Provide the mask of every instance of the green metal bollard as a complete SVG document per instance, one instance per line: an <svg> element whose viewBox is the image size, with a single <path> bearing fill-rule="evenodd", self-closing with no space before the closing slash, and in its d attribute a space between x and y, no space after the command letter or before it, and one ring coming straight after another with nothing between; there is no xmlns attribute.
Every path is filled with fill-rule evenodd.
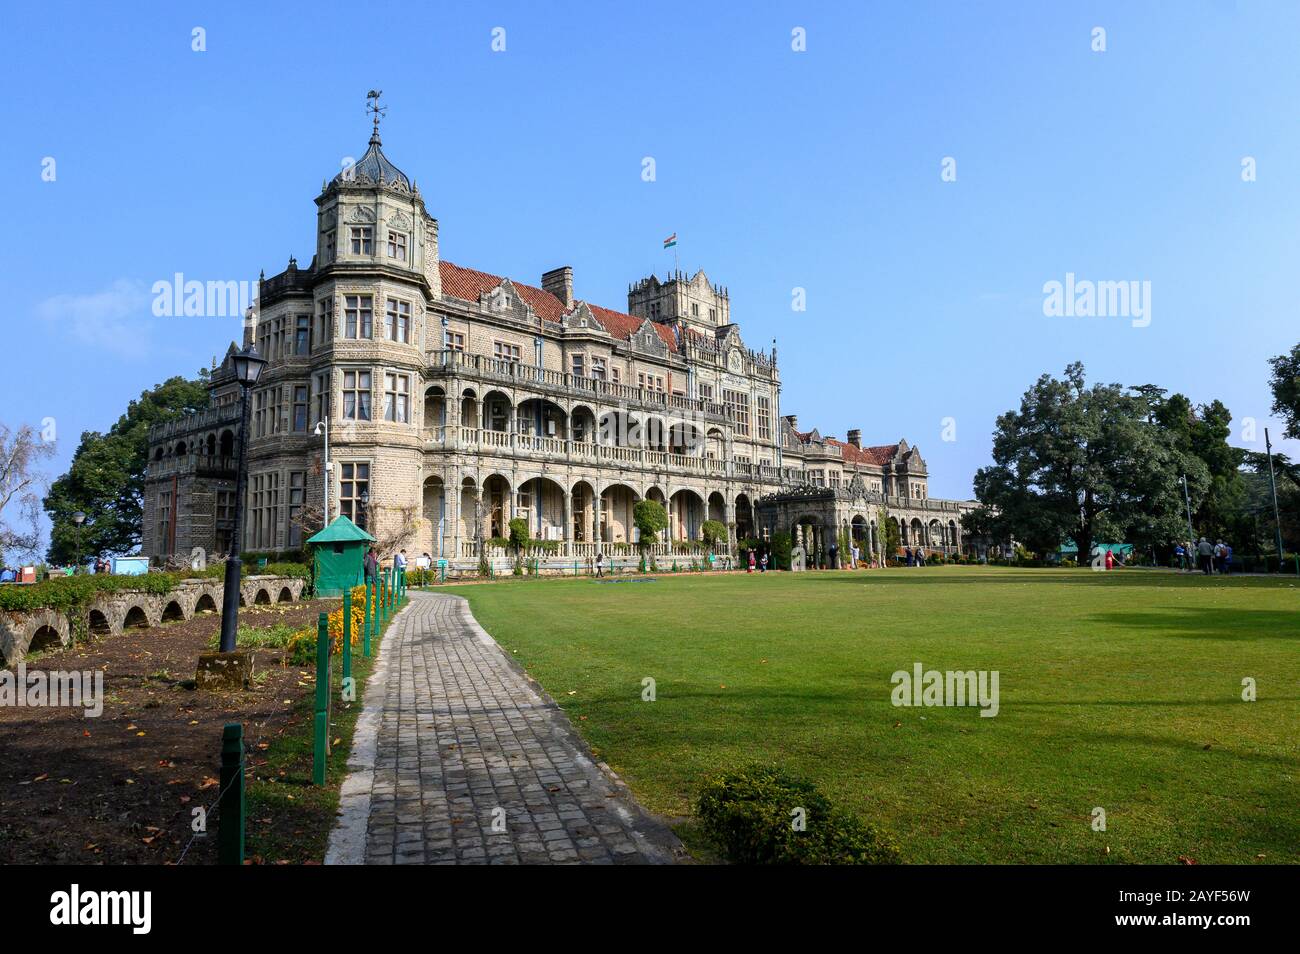
<svg viewBox="0 0 1300 954"><path fill-rule="evenodd" d="M368 658L370 654L370 643L372 620L371 621L372 609L372 584L370 580L366 578L365 583L365 595L363 621L363 647L364 655Z"/></svg>
<svg viewBox="0 0 1300 954"><path fill-rule="evenodd" d="M368 581L366 587L366 603L365 607L366 623L364 634L363 653L368 659L371 654L371 638L374 628L373 614L375 610L373 593L374 583Z"/></svg>
<svg viewBox="0 0 1300 954"><path fill-rule="evenodd" d="M350 589L344 591L343 604L343 634L342 657L342 679L347 680L352 677L352 661L351 648L352 626L352 594Z"/></svg>
<svg viewBox="0 0 1300 954"><path fill-rule="evenodd" d="M326 776L326 763L329 750L329 734L330 674L329 662L330 646L327 615L320 612L318 622L316 665L316 688L314 714L314 739L313 784L324 785Z"/></svg>
<svg viewBox="0 0 1300 954"><path fill-rule="evenodd" d="M243 728L241 723L226 723L223 732L220 778L219 821L218 841L219 865L242 865L244 861L246 820L245 815L245 790L243 748Z"/></svg>

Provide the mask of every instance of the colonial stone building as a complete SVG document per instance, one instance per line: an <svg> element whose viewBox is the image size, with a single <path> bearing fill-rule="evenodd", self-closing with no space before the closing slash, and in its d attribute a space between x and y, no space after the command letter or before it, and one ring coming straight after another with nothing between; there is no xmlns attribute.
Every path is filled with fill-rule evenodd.
<svg viewBox="0 0 1300 954"><path fill-rule="evenodd" d="M260 283L258 302L245 319L244 340L270 361L250 397L245 551L294 549L319 525L326 483L330 517L343 513L378 536L457 567L471 567L518 515L554 559L591 559L600 548L619 553L635 541L632 506L643 497L662 501L670 516L670 541L655 545L659 556L693 552L705 519L724 522L732 540L794 531L812 553L847 532L878 552L880 520L895 520L904 543L953 552L962 545L958 518L968 504L930 499L925 461L907 441L864 447L856 429L844 441L798 428L795 415L784 415L776 351L748 347L731 315L728 291L701 272L644 278L629 287L626 312L579 299L572 267L551 269L536 285L441 259L438 226L414 183L383 154L377 128L361 161L324 184L316 200L315 252L307 269L296 264ZM187 557L195 546L217 556L228 549L232 527L239 391L226 360L211 376L212 407L152 431L145 498L144 552L160 560ZM319 422L329 419L330 469L325 476Z"/></svg>

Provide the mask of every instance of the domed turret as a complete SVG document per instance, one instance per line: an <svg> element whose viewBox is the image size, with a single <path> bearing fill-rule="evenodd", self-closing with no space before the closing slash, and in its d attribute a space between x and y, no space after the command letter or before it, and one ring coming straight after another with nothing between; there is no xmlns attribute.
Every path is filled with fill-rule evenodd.
<svg viewBox="0 0 1300 954"><path fill-rule="evenodd" d="M372 134L367 151L355 164L345 169L334 178L333 183L378 184L390 185L397 184L407 191L411 191L411 183L407 176L390 161L383 153L377 127Z"/></svg>

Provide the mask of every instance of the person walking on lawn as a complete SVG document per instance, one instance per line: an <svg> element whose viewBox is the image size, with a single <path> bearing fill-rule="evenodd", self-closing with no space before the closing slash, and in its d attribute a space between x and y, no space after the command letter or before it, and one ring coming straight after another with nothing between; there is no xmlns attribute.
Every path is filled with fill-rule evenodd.
<svg viewBox="0 0 1300 954"><path fill-rule="evenodd" d="M1212 575L1212 569L1213 547L1205 537L1201 537L1197 545L1197 550L1199 565L1201 570L1204 575Z"/></svg>

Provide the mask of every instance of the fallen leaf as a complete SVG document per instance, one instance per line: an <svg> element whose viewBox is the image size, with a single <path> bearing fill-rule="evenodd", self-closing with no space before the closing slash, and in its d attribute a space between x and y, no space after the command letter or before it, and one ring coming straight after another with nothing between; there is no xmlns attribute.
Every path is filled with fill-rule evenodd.
<svg viewBox="0 0 1300 954"><path fill-rule="evenodd" d="M1178 858L1179 863L1186 865L1194 865L1198 864L1198 860L1185 855L1180 855Z"/></svg>

